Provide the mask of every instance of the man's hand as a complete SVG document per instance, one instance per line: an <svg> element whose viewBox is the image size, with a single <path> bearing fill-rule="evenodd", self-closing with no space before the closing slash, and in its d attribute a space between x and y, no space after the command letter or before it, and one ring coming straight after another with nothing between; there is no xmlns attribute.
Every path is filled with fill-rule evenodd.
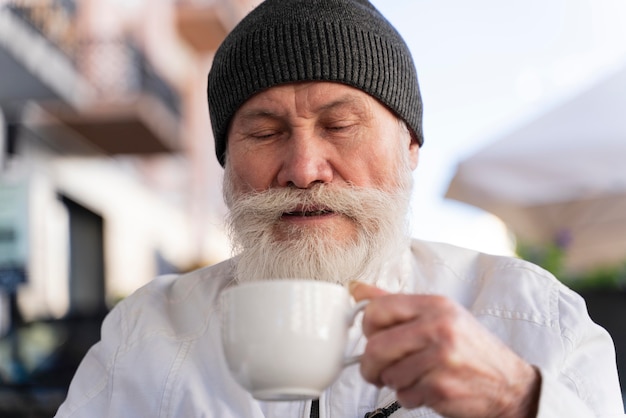
<svg viewBox="0 0 626 418"><path fill-rule="evenodd" d="M372 299L364 311L363 330L368 340L361 362L361 372L365 380L379 386L386 386L396 391L399 403L406 408L427 406L441 414L451 418L536 418L541 381L539 372L519 357L488 331L464 308L447 298L433 295L401 294L389 294L378 288L360 283L352 283L350 289L355 300Z"/></svg>

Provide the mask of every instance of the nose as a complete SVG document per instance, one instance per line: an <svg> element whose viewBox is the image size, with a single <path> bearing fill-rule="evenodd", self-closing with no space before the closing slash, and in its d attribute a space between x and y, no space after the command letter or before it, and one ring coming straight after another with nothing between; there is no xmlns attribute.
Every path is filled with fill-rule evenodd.
<svg viewBox="0 0 626 418"><path fill-rule="evenodd" d="M319 183L330 183L333 178L333 171L332 166L329 161L329 145L322 140L317 138L313 135L299 132L293 132L286 144L282 157L282 164L277 176L277 181L280 187L293 187L305 189Z"/></svg>

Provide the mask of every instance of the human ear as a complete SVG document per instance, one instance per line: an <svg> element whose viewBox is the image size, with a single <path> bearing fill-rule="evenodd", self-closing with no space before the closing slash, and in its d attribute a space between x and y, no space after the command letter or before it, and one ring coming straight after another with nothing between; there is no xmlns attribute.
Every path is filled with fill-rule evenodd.
<svg viewBox="0 0 626 418"><path fill-rule="evenodd" d="M419 161L419 158L420 146L416 139L411 135L410 134L409 153L409 158L411 169L414 170L416 169Z"/></svg>

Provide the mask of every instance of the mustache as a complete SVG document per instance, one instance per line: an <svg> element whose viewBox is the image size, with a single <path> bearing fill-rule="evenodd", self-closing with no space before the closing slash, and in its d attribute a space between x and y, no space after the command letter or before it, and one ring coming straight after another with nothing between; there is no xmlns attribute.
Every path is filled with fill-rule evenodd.
<svg viewBox="0 0 626 418"><path fill-rule="evenodd" d="M357 219L368 213L383 211L390 203L390 192L377 189L358 187L351 185L341 187L327 184L319 184L307 189L285 188L272 188L262 191L248 192L229 199L231 219L241 216L267 222L278 221L282 216L289 215L310 216L331 213L341 214L351 219Z"/></svg>

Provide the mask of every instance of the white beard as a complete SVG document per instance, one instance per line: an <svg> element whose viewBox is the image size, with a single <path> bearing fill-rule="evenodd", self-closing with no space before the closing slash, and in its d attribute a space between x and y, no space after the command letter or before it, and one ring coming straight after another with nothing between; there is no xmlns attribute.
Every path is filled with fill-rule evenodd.
<svg viewBox="0 0 626 418"><path fill-rule="evenodd" d="M412 172L406 160L395 174L399 178L392 191L370 188L345 187L320 184L308 189L284 188L275 188L260 192L236 193L233 181L233 174L227 162L224 180L224 198L230 210L228 224L234 252L239 254L235 266L235 279L239 282L286 278L305 278L344 284L354 280L372 282L385 262L405 249L409 241L407 217L412 181ZM305 205L327 207L351 220L356 226L356 236L340 241L328 238L329 231L322 227L317 228L290 226L281 239L277 238L281 216L299 205Z"/></svg>

